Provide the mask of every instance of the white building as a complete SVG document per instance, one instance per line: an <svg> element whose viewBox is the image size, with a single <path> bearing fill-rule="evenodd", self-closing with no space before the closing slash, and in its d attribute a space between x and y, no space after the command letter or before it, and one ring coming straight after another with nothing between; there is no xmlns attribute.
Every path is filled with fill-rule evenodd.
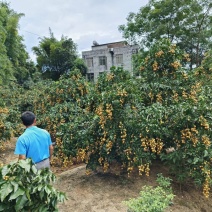
<svg viewBox="0 0 212 212"><path fill-rule="evenodd" d="M101 73L107 71L109 72L111 67L114 66L119 67L123 67L125 71L126 70L128 70L132 75L132 55L138 52L138 46L136 45L132 45L134 46L129 45L124 41L117 42L104 44L98 44L95 40L93 43L92 50L88 51L83 51L82 53L82 57L84 60L86 64L88 69L87 72L87 76L88 80L95 81Z"/></svg>

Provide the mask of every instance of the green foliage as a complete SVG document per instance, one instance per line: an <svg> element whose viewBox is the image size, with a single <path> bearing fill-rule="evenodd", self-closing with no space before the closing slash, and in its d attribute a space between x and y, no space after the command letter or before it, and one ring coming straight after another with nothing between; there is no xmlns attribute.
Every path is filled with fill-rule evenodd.
<svg viewBox="0 0 212 212"><path fill-rule="evenodd" d="M35 66L32 61L30 63L28 60L29 58L27 53L23 44L23 37L18 34L18 26L19 21L23 14L17 14L14 10L10 9L10 5L4 2L0 2L0 84L8 84L12 81L16 81L21 84L30 77L32 77L31 71L36 71Z"/></svg>
<svg viewBox="0 0 212 212"><path fill-rule="evenodd" d="M211 87L210 85L211 79L208 73L209 69L204 65L191 72L187 70L184 64L189 58L187 54L183 54L178 48L167 40L162 40L155 43L152 47L149 52L145 53L145 57L141 57L140 62L139 73L142 78L141 88L146 109L141 112L148 111L148 118L143 123L147 129L146 136L161 139L163 147L160 157L170 168L180 182L183 182L191 178L198 184L204 185L206 189L209 182L207 178L210 178L209 170L211 170L210 162L211 154L211 131L209 127L211 124L211 107L207 106L211 104ZM170 147L175 150L167 154L165 150ZM209 59L206 56L206 61Z"/></svg>
<svg viewBox="0 0 212 212"><path fill-rule="evenodd" d="M0 86L3 82L6 83L12 79L14 80L13 74L12 63L9 59L8 55L7 54L7 48L5 43L7 38L7 32L6 28L5 23L7 23L7 19L9 15L8 6L7 4L0 2L0 41L0 53L1 57L0 58Z"/></svg>
<svg viewBox="0 0 212 212"><path fill-rule="evenodd" d="M2 107L0 106L0 149L2 145L1 141L2 143L2 141L6 141L8 140L12 137L13 133L12 123L7 120L9 119L7 119L9 111L8 110L6 107Z"/></svg>
<svg viewBox="0 0 212 212"><path fill-rule="evenodd" d="M33 47L33 50L37 57L37 61L39 69L39 70L42 74L44 78L49 79L58 80L62 75L67 74L76 68L80 69L84 74L85 72L85 66L82 61L82 60L78 58L76 49L76 45L71 38L68 38L62 35L61 39L59 40L56 39L50 29L50 37L46 37L42 38L40 42L38 47Z"/></svg>
<svg viewBox="0 0 212 212"><path fill-rule="evenodd" d="M63 202L66 198L65 194L56 190L52 184L55 180L55 176L53 174L49 169L45 169L37 171L36 167L32 163L31 159L27 159L25 160L21 160L15 163L15 162L9 164L0 168L0 211L58 211L57 206L58 202Z"/></svg>
<svg viewBox="0 0 212 212"><path fill-rule="evenodd" d="M212 5L210 0L203 1L199 0L188 0L184 1L178 0L173 1L167 0L152 0L145 6L141 7L137 13L130 13L127 19L127 25L121 25L119 28L125 38L129 40L134 42L141 43L143 47L148 47L152 45L156 41L162 38L166 38L171 40L171 42L175 43L183 50L187 53L191 55L190 68L194 65L199 66L203 58L203 54L211 48L211 42L212 20L211 11Z"/></svg>
<svg viewBox="0 0 212 212"><path fill-rule="evenodd" d="M31 110L35 112L39 126L48 130L56 142L55 154L64 166L70 165L77 161L86 163L88 168L94 169L101 166L105 172L115 161L130 174L133 169L137 170L140 175L144 174L149 175L152 161L156 158L162 160L169 168L175 178L182 183L188 180L192 180L203 187L204 196L208 197L211 184L212 174L211 160L212 156L211 147L211 132L212 116L211 99L212 95L210 69L210 57L206 56L201 66L191 71L187 69L188 56L167 39L163 39L151 46L150 50L137 56L137 67L139 78L131 77L129 73L121 68L114 68L109 72L102 74L95 83L88 83L78 70L71 71L69 75L64 75L57 81L42 81L27 90L19 86L11 85L0 90L0 104L2 108L6 108L8 112L4 117L2 132L11 133L8 128L4 128L6 122L12 123L14 135L18 136L22 131L19 115L25 110ZM2 138L7 138L5 133Z"/></svg>
<svg viewBox="0 0 212 212"><path fill-rule="evenodd" d="M148 164L154 156L149 152L145 152L143 148L140 148L139 128L135 127L139 121L139 117L136 110L142 106L142 99L138 96L139 90L136 82L132 80L129 73L121 68L113 68L110 73L101 75L98 80L92 92L88 94L88 99L91 99L89 110L93 115L90 131L90 136L88 140L89 148L84 149L85 153L90 151L88 163L88 167L93 169L98 166L102 166L104 171L106 172L111 162L115 160L121 163L124 167L128 167L129 174L131 172L134 166L139 166L145 164L146 168L146 172L148 175Z"/></svg>
<svg viewBox="0 0 212 212"><path fill-rule="evenodd" d="M155 187L155 188L151 186L143 186L141 191L140 192L140 196L138 197L124 202L129 208L129 212L163 212L171 204L174 197L171 186L171 179L169 178L164 177L160 174L157 179L159 186Z"/></svg>

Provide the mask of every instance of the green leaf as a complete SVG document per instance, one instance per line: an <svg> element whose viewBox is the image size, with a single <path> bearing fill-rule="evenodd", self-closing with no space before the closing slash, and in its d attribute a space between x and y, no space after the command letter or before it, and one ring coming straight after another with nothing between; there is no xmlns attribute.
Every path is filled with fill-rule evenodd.
<svg viewBox="0 0 212 212"><path fill-rule="evenodd" d="M194 164L196 164L199 160L199 158L195 157L193 163Z"/></svg>
<svg viewBox="0 0 212 212"><path fill-rule="evenodd" d="M13 191L13 187L10 183L6 183L1 187L0 194L1 198L1 202L3 202L6 197Z"/></svg>
<svg viewBox="0 0 212 212"><path fill-rule="evenodd" d="M11 169L7 167L9 166L4 166L2 169L2 176L8 175L7 174L10 170Z"/></svg>
<svg viewBox="0 0 212 212"><path fill-rule="evenodd" d="M38 209L39 212L48 212L49 211L47 206L45 205L40 205Z"/></svg>
<svg viewBox="0 0 212 212"><path fill-rule="evenodd" d="M27 197L29 201L31 201L30 194L28 189L26 189L25 192Z"/></svg>
<svg viewBox="0 0 212 212"><path fill-rule="evenodd" d="M18 189L18 190L11 195L9 199L10 200L16 199L17 197L24 194L25 193L23 189L19 188Z"/></svg>
<svg viewBox="0 0 212 212"><path fill-rule="evenodd" d="M39 196L42 200L44 196L44 191L43 191L39 193Z"/></svg>
<svg viewBox="0 0 212 212"><path fill-rule="evenodd" d="M30 170L31 164L29 164L28 160L21 160L17 163L19 163L20 167L24 168L28 173Z"/></svg>
<svg viewBox="0 0 212 212"><path fill-rule="evenodd" d="M7 208L8 210L8 205L4 204L5 203L0 203L0 211L4 211L2 212L7 211L8 211Z"/></svg>
<svg viewBox="0 0 212 212"><path fill-rule="evenodd" d="M46 187L45 185L45 190L48 195L51 193L51 187L52 186L48 185ZM49 189L49 187L50 187L50 188Z"/></svg>
<svg viewBox="0 0 212 212"><path fill-rule="evenodd" d="M32 169L33 173L36 174L37 174L37 170L35 166L33 164Z"/></svg>
<svg viewBox="0 0 212 212"><path fill-rule="evenodd" d="M16 192L19 186L19 184L17 182L13 181L11 181L11 185L12 184L14 188L14 192Z"/></svg>
<svg viewBox="0 0 212 212"><path fill-rule="evenodd" d="M20 196L17 198L15 207L16 211L20 211L23 207L24 209L25 204L28 200L25 194L22 196Z"/></svg>
<svg viewBox="0 0 212 212"><path fill-rule="evenodd" d="M206 150L204 150L204 157L207 157L208 155L208 151Z"/></svg>
<svg viewBox="0 0 212 212"><path fill-rule="evenodd" d="M37 188L38 191L41 191L43 187L44 186L40 184Z"/></svg>

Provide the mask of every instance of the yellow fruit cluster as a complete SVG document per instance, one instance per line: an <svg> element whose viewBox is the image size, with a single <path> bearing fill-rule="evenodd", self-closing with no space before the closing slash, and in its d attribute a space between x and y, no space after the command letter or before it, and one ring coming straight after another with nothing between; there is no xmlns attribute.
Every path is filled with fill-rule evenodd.
<svg viewBox="0 0 212 212"><path fill-rule="evenodd" d="M211 144L210 138L209 138L205 135L203 135L201 139L202 139L202 141L206 147L206 150Z"/></svg>
<svg viewBox="0 0 212 212"><path fill-rule="evenodd" d="M201 124L201 126L203 126L207 131L209 129L209 125L206 119L202 116L200 116L199 120Z"/></svg>
<svg viewBox="0 0 212 212"><path fill-rule="evenodd" d="M179 69L177 68L181 67L181 65L179 61L173 61L175 62L171 63L171 66L175 69Z"/></svg>
<svg viewBox="0 0 212 212"><path fill-rule="evenodd" d="M156 101L160 103L164 102L163 101L161 92L157 94L156 97Z"/></svg>
<svg viewBox="0 0 212 212"><path fill-rule="evenodd" d="M198 142L198 140L197 136L198 132L196 128L196 126L194 126L194 127L190 129L188 128L185 129L181 131L181 143L184 144L186 143L186 140L191 140L193 144L194 148Z"/></svg>
<svg viewBox="0 0 212 212"><path fill-rule="evenodd" d="M201 91L202 83L198 82L197 83L191 86L192 90L196 90L194 91L199 92Z"/></svg>
<svg viewBox="0 0 212 212"><path fill-rule="evenodd" d="M118 96L125 97L129 94L127 92L125 89L121 90L123 89L117 91Z"/></svg>
<svg viewBox="0 0 212 212"><path fill-rule="evenodd" d="M122 142L124 145L127 135L126 129L125 129L123 124L121 121L119 124L119 127L121 131L121 136Z"/></svg>
<svg viewBox="0 0 212 212"><path fill-rule="evenodd" d="M159 52L155 53L156 58L157 57L161 57L164 53L161 49Z"/></svg>
<svg viewBox="0 0 212 212"><path fill-rule="evenodd" d="M155 60L152 66L153 70L153 71L157 71L159 69L158 64Z"/></svg>
<svg viewBox="0 0 212 212"><path fill-rule="evenodd" d="M147 64L150 58L148 55L145 59L145 64Z"/></svg>
<svg viewBox="0 0 212 212"><path fill-rule="evenodd" d="M189 62L191 59L189 54L185 54L183 55L185 60Z"/></svg>
<svg viewBox="0 0 212 212"><path fill-rule="evenodd" d="M1 120L0 123L0 130L2 128L4 130L6 128L3 122Z"/></svg>
<svg viewBox="0 0 212 212"><path fill-rule="evenodd" d="M78 148L77 157L77 161L82 161L80 160L84 161L86 157L86 150L81 148L79 150Z"/></svg>
<svg viewBox="0 0 212 212"><path fill-rule="evenodd" d="M126 149L124 151L125 155L126 154L128 162L129 161L131 161L131 157L130 157L132 154L132 149L130 148Z"/></svg>
<svg viewBox="0 0 212 212"><path fill-rule="evenodd" d="M86 173L87 176L91 175L92 171L88 169L87 169L85 173Z"/></svg>
<svg viewBox="0 0 212 212"><path fill-rule="evenodd" d="M102 147L107 139L107 131L103 131L103 135L104 136L100 137L100 147Z"/></svg>
<svg viewBox="0 0 212 212"><path fill-rule="evenodd" d="M72 79L75 81L76 79L76 81L81 78L81 74L74 74L76 75L72 75L71 78Z"/></svg>
<svg viewBox="0 0 212 212"><path fill-rule="evenodd" d="M62 162L63 167L69 167L73 165L73 163L71 159L69 159L66 155L63 159L63 164Z"/></svg>
<svg viewBox="0 0 212 212"><path fill-rule="evenodd" d="M150 98L152 102L154 99L154 95L151 91L148 95Z"/></svg>
<svg viewBox="0 0 212 212"><path fill-rule="evenodd" d="M113 142L112 141L108 141L106 145L107 153L108 155L110 153L113 146Z"/></svg>
<svg viewBox="0 0 212 212"><path fill-rule="evenodd" d="M134 167L129 164L127 168L128 177L130 177L130 173L133 171Z"/></svg>
<svg viewBox="0 0 212 212"><path fill-rule="evenodd" d="M61 138L57 137L56 140L56 145L58 148L58 155L60 159L61 157L62 161L65 157L65 154L63 152L63 143Z"/></svg>
<svg viewBox="0 0 212 212"><path fill-rule="evenodd" d="M106 110L105 110L107 114L107 118L111 120L112 118L113 112L112 114L113 108L111 104L106 104Z"/></svg>
<svg viewBox="0 0 212 212"><path fill-rule="evenodd" d="M148 162L146 165L145 163L145 172L146 176L149 176L150 169L149 164Z"/></svg>
<svg viewBox="0 0 212 212"><path fill-rule="evenodd" d="M149 176L150 168L149 167L149 163L145 164L143 164L139 166L138 165L139 174L141 177L144 171L145 173L146 174L144 175Z"/></svg>
<svg viewBox="0 0 212 212"><path fill-rule="evenodd" d="M150 146L152 152L155 153L156 153L157 144L155 139L153 138L149 139L148 140L147 145Z"/></svg>
<svg viewBox="0 0 212 212"><path fill-rule="evenodd" d="M103 171L106 172L107 171L109 167L109 164L106 160L103 165Z"/></svg>
<svg viewBox="0 0 212 212"><path fill-rule="evenodd" d="M104 129L104 124L105 126L106 121L105 117L103 113L104 112L103 107L104 106L100 105L96 108L95 112L100 118L99 124L100 124L102 129Z"/></svg>
<svg viewBox="0 0 212 212"><path fill-rule="evenodd" d="M175 48L174 50L173 48L168 51L168 52L174 54L175 54Z"/></svg>
<svg viewBox="0 0 212 212"><path fill-rule="evenodd" d="M77 82L76 85L77 86L79 91L80 91L81 96L82 96L87 93L87 90L85 85L87 84L82 84L81 82Z"/></svg>
<svg viewBox="0 0 212 212"><path fill-rule="evenodd" d="M188 75L187 74L183 72L182 74L183 78L187 80L188 79Z"/></svg>
<svg viewBox="0 0 212 212"><path fill-rule="evenodd" d="M103 157L100 157L98 160L98 161L101 166L103 161L104 161Z"/></svg>
<svg viewBox="0 0 212 212"><path fill-rule="evenodd" d="M144 147L144 151L148 151L148 144L147 146L148 142L148 138L146 137L144 137L146 138L142 137L142 135L140 135L141 142L141 146Z"/></svg>
<svg viewBox="0 0 212 212"><path fill-rule="evenodd" d="M142 65L139 70L142 71L145 69L144 65L143 67Z"/></svg>
<svg viewBox="0 0 212 212"><path fill-rule="evenodd" d="M186 99L188 98L188 94L184 91L182 91L182 97Z"/></svg>
<svg viewBox="0 0 212 212"><path fill-rule="evenodd" d="M161 139L159 138L155 138L157 139L152 138L150 139L146 137L142 137L142 135L140 135L141 143L141 145L144 149L144 151L149 151L149 147L153 153L155 153L160 154L164 145Z"/></svg>
<svg viewBox="0 0 212 212"><path fill-rule="evenodd" d="M203 195L207 198L209 198L210 188L210 180L211 182L210 174L210 170L208 174L207 172L206 175L205 181L203 185Z"/></svg>
<svg viewBox="0 0 212 212"><path fill-rule="evenodd" d="M9 181L9 176L6 176L6 175L2 178L7 181L8 179Z"/></svg>
<svg viewBox="0 0 212 212"><path fill-rule="evenodd" d="M173 98L177 103L179 99L178 98L178 93L175 91L173 91L172 99Z"/></svg>
<svg viewBox="0 0 212 212"><path fill-rule="evenodd" d="M56 94L61 94L65 91L62 89L61 89L57 88L56 90Z"/></svg>
<svg viewBox="0 0 212 212"><path fill-rule="evenodd" d="M4 108L0 107L0 114L8 114L9 113L9 109L8 108Z"/></svg>
<svg viewBox="0 0 212 212"><path fill-rule="evenodd" d="M191 90L189 97L189 98L195 102L196 104L198 102L196 92L195 90Z"/></svg>
<svg viewBox="0 0 212 212"><path fill-rule="evenodd" d="M109 73L109 75L108 73L106 77L107 81L113 80L112 79L114 78L114 74Z"/></svg>

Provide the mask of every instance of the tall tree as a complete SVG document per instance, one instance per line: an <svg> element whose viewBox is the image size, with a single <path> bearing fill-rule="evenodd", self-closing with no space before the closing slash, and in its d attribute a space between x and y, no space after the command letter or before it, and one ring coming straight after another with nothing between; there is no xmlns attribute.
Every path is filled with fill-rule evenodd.
<svg viewBox="0 0 212 212"><path fill-rule="evenodd" d="M19 20L24 14L20 13L16 13L14 10L10 9L9 4L4 2L0 2L0 83L2 82L5 84L11 80L15 80L20 83L23 83L29 76L29 72L27 68L28 60L29 58L27 53L23 44L23 37L18 34Z"/></svg>
<svg viewBox="0 0 212 212"><path fill-rule="evenodd" d="M7 37L7 32L5 28L6 19L8 15L7 9L8 7L8 5L0 2L0 84L4 83L2 82L6 83L10 80L14 79L13 74L12 63L9 59L7 53L7 49L5 45L5 44Z"/></svg>
<svg viewBox="0 0 212 212"><path fill-rule="evenodd" d="M58 80L62 74L68 74L72 69L76 67L77 66L75 65L80 63L75 61L78 60L77 52L77 48L76 45L71 38L68 38L62 35L61 39L57 41L50 28L50 37L46 37L42 38L40 42L38 47L33 47L33 50L37 57L37 61L39 69L42 73L45 78L50 78L54 80Z"/></svg>
<svg viewBox="0 0 212 212"><path fill-rule="evenodd" d="M161 38L167 38L178 45L182 49L189 53L191 58L190 65L191 69L193 65L198 66L200 65L204 54L207 50L211 48L212 44L211 33L212 35L212 15L211 11L212 7L212 3L211 0L173 0L150 0L146 6L140 8L139 13L130 13L127 19L127 24L119 26L119 30L123 33L123 37L137 43L139 43L144 47L148 47L157 40Z"/></svg>

